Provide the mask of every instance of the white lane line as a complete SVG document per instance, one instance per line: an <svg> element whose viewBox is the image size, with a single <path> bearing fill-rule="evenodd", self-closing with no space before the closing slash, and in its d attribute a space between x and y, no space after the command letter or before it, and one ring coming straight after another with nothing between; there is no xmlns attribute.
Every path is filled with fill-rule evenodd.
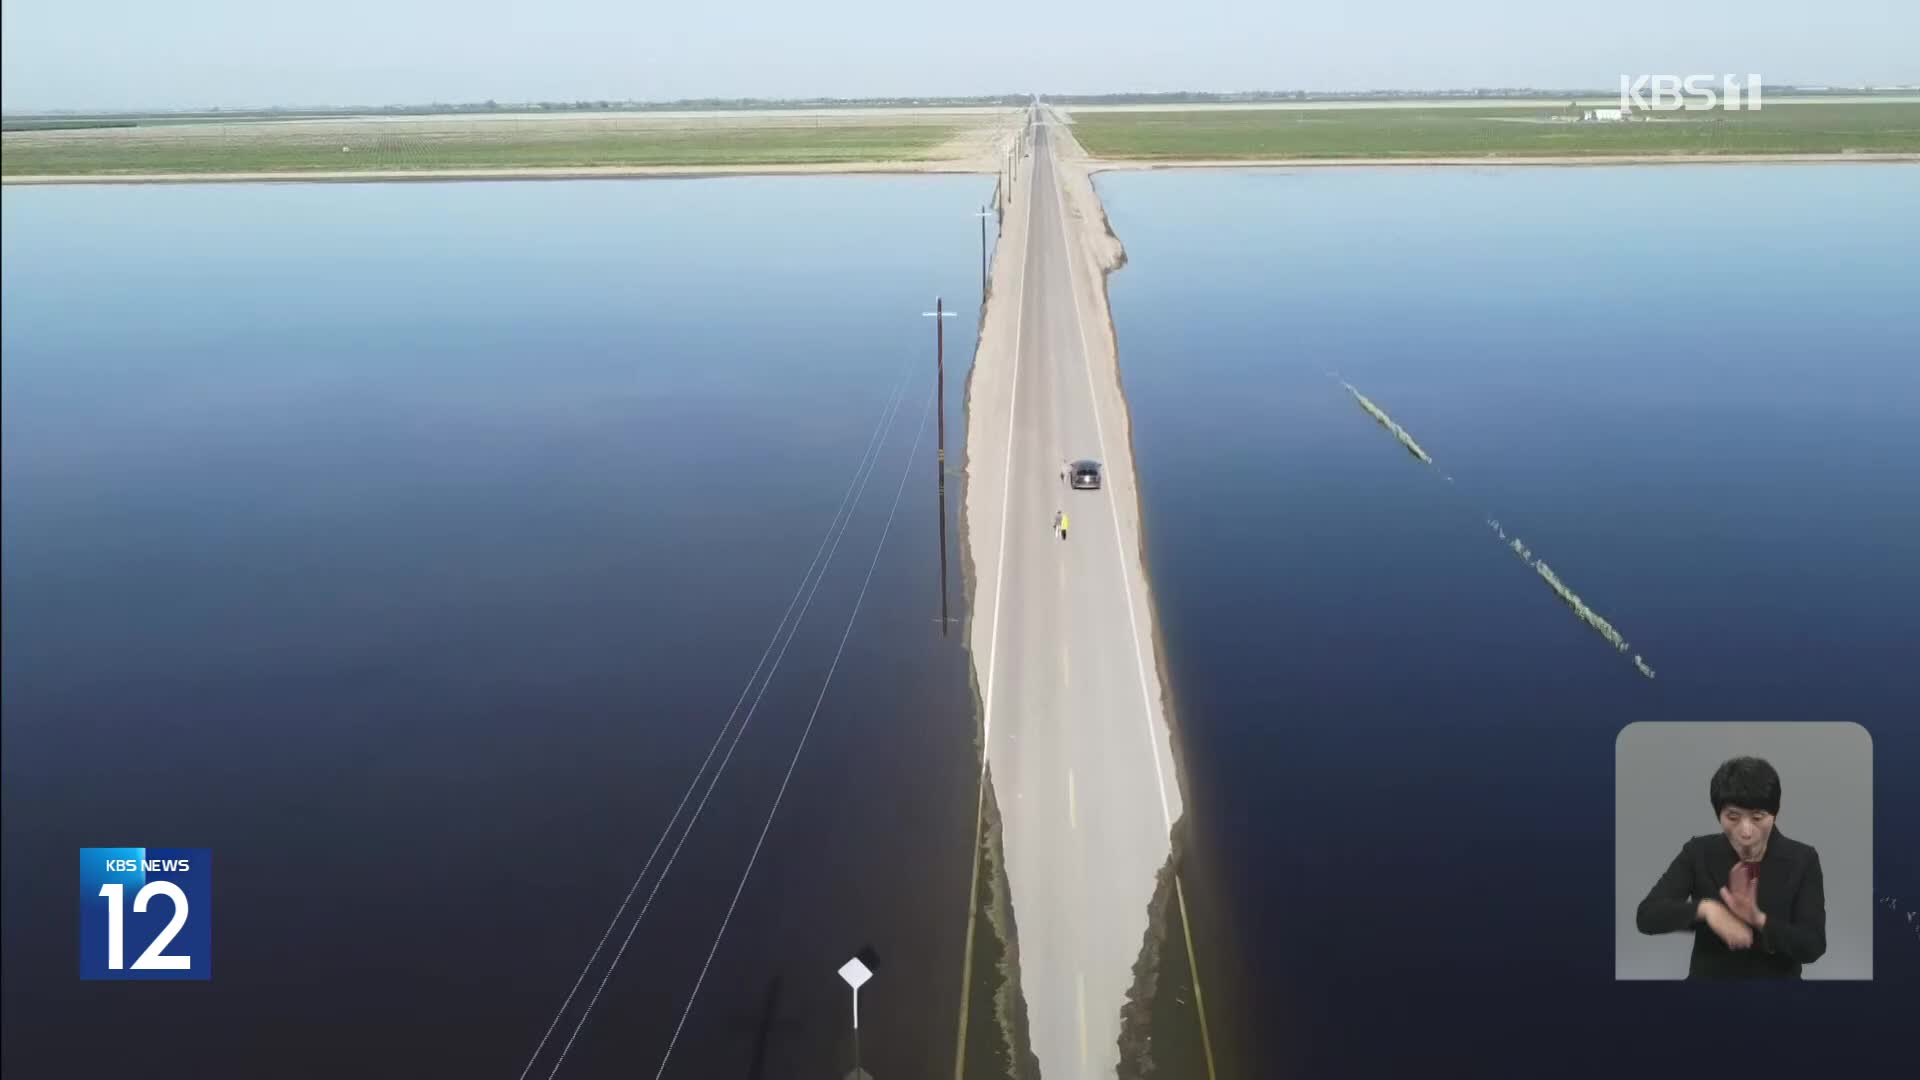
<svg viewBox="0 0 1920 1080"><path fill-rule="evenodd" d="M819 581L815 577L816 569L823 578L833 554L828 551L828 542L834 540L837 528L840 535L844 535L846 525L851 519L850 501L857 505L856 488L863 494L864 486L861 482L863 475L870 478L873 466L878 462L877 448L881 445L883 432L890 430L892 419L896 414L913 366L909 357L902 361L900 372L879 419L833 518L800 583L789 603L749 679L693 778L663 831L622 901L569 992L536 1047L520 1075L520 1080L524 1080L538 1059L590 971L599 958L606 944L661 850L665 840L673 831L691 796L733 724L739 716L741 707L753 689L782 635L788 628L787 624L802 596L807 590L809 579L814 581L814 590L818 591ZM772 668L765 677L770 681L781 664L777 657ZM644 903L641 913L636 919L644 918L646 907ZM827 554L827 564L821 564L822 553ZM791 629L796 633L799 625L797 621ZM657 892L660 884L657 880L653 891ZM760 693L766 692L764 682ZM782 647L781 658L786 653ZM807 602L811 604L811 593ZM793 638L790 631L788 641ZM650 892L648 904L653 896Z"/></svg>
<svg viewBox="0 0 1920 1080"><path fill-rule="evenodd" d="M1121 544L1117 507L1109 493L1108 498L1115 529L1116 548L1119 552L1124 591L1126 596L1142 695L1146 706L1144 721L1155 768L1164 820L1170 833L1171 824L1162 769L1152 726L1152 699L1146 683L1131 589L1127 587L1124 548ZM1192 948L1190 930L1181 879L1176 872L1174 879L1180 907L1183 931L1187 935L1188 957L1194 986L1209 1080L1216 1074L1195 956ZM1090 354L1086 345L1084 324L1079 315L1077 289L1073 289L1071 248L1066 251L1069 282L1089 385L1094 394L1093 409L1103 457L1107 454L1098 400L1090 367ZM1066 245L1063 187L1056 183L1056 203L1061 212L1063 249ZM1136 493L1138 483L1136 471L1134 478ZM1143 559L1142 570L1144 579L1145 568Z"/></svg>
<svg viewBox="0 0 1920 1080"><path fill-rule="evenodd" d="M1084 973L1076 971L1076 996L1079 1038L1079 1052L1082 1075L1085 1071L1087 1062L1087 1029L1085 1013L1085 996Z"/></svg>
<svg viewBox="0 0 1920 1080"><path fill-rule="evenodd" d="M793 754L762 829L699 975L692 989L654 1080L664 1075L679 1036L690 1013L760 852L819 713L863 604L899 507L909 473L914 465L935 397L930 386L912 449L908 454L890 511L853 609L805 728Z"/></svg>
<svg viewBox="0 0 1920 1080"><path fill-rule="evenodd" d="M983 740L981 776L984 780L991 724L998 631L1001 620L1007 528L1013 441L1016 428L1018 383L1020 367L1021 344L1028 265L1031 247L1031 209L1024 214L1021 283L1016 302L1016 322L1013 347L1013 368L1009 402L1009 420L1003 460L1003 495L996 575L993 624L990 633L986 686L983 701Z"/></svg>
<svg viewBox="0 0 1920 1080"><path fill-rule="evenodd" d="M960 1012L960 1028L956 1041L955 1080L964 1080L965 1053L971 986L971 968L979 884L980 846L984 808L984 778L989 762L998 633L1001 617L1010 488L1011 449L1014 437L1025 295L1031 248L1031 179L1027 197L1019 200L1022 219L1022 249L1019 266L1020 285L1016 292L1016 320L1013 344L1013 366L1007 435L1004 452L1002 514L986 681L983 697L983 722L980 769L978 774L972 884L969 894Z"/></svg>
<svg viewBox="0 0 1920 1080"><path fill-rule="evenodd" d="M1147 684L1138 631L1137 618L1116 503L1110 487L1104 490L1112 518L1119 570L1122 577L1122 589L1127 605L1139 683L1145 708L1143 718L1154 767L1164 822L1170 832L1171 818L1163 772L1152 723L1153 700ZM1063 185L1056 181L1053 185L1061 221L1061 241L1066 260L1066 274L1089 388L1097 435L1104 460L1113 461L1105 441L1098 392L1091 370L1090 352L1087 345L1084 321L1081 316L1071 247L1068 243ZM1138 483L1136 471L1132 475L1136 494ZM1050 144L1050 174L1052 169Z"/></svg>
<svg viewBox="0 0 1920 1080"><path fill-rule="evenodd" d="M1063 686L1071 687L1070 635L1057 631L1060 643L1060 662ZM1057 562L1058 600L1056 616L1063 616L1068 607L1066 561Z"/></svg>

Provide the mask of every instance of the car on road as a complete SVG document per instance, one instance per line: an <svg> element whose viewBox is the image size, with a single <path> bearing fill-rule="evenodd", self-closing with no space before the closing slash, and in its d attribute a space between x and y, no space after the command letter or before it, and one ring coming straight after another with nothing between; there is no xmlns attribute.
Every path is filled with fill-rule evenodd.
<svg viewBox="0 0 1920 1080"><path fill-rule="evenodd" d="M1090 460L1080 460L1072 463L1069 467L1069 476L1070 486L1076 490L1099 490L1102 485L1101 463Z"/></svg>

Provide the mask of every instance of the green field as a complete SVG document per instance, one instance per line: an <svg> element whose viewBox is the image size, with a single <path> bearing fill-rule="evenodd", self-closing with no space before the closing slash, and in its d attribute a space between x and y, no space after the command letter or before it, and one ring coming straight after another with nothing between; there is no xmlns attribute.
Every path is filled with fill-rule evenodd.
<svg viewBox="0 0 1920 1080"><path fill-rule="evenodd" d="M318 171L567 168L614 166L731 166L926 160L967 127L964 121L951 117L766 118L663 121L649 118L436 118L429 120L347 120L142 125L130 128L16 131L1 136L0 171L9 176L52 175L294 173Z"/></svg>
<svg viewBox="0 0 1920 1080"><path fill-rule="evenodd" d="M1077 140L1094 157L1122 159L1355 158L1505 156L1592 156L1652 154L1718 154L1920 152L1920 103L1770 105L1757 112L1694 112L1659 114L1659 119L1622 122L1569 122L1566 106L1531 108L1258 109L1079 112L1071 115Z"/></svg>
<svg viewBox="0 0 1920 1080"><path fill-rule="evenodd" d="M6 118L0 125L6 132L21 131L41 131L84 130L106 128L131 128L138 125L132 120L105 118Z"/></svg>

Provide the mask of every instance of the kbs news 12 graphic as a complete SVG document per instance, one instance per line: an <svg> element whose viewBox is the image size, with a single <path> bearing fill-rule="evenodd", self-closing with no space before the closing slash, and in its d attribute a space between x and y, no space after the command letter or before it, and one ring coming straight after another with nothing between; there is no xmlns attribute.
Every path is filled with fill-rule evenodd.
<svg viewBox="0 0 1920 1080"><path fill-rule="evenodd" d="M119 847L79 849L79 975L84 980L210 980L212 976L211 856L209 849Z"/></svg>

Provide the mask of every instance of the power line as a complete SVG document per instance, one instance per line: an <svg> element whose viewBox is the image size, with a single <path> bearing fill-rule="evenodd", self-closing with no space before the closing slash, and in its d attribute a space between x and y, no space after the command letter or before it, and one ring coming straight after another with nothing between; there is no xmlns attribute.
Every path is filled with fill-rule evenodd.
<svg viewBox="0 0 1920 1080"><path fill-rule="evenodd" d="M743 892L817 717L860 611L898 509L910 469L923 436L933 397L931 389L915 437L899 482L894 500L858 596L817 699L732 899L697 979L656 1074L656 1080L663 1076L679 1036L690 1013L740 897Z"/></svg>
<svg viewBox="0 0 1920 1080"><path fill-rule="evenodd" d="M802 592L807 594L807 608L811 605L813 594L817 591L838 546L838 539L844 535L851 518L851 508L857 505L878 461L878 449L884 443L883 432L891 429L912 369L911 358L902 360L899 374L874 430L832 520L803 577L753 672L700 766L646 861L640 873L634 880L613 917L556 1014L520 1075L520 1080L524 1080L532 1069L596 961L658 855L666 839L672 832L714 754L725 739L755 683L761 680L761 673L781 636L783 631L787 631L786 644L790 643L800 624L799 620L795 620L790 630L787 625L796 605L800 603ZM706 799L703 795L700 806L682 834L660 878L656 882L633 925L635 929L646 913L646 909L670 870L673 859L699 815L699 809L704 807ZM618 953L600 983L575 1029L556 1061L550 1077L556 1072L584 1023L619 958ZM753 713L785 654L787 645L783 644L772 668L767 670L766 678L747 715L746 721L750 721ZM736 746L747 725L744 721L733 742ZM707 790L709 796L719 777L717 770ZM630 929L620 951L624 953L626 941L631 941L633 930ZM812 592L808 592L808 582L813 581ZM724 758L719 769L724 770L726 762ZM800 611L803 620L806 610L804 606ZM826 555L825 564L821 561L823 551ZM828 547L829 541L833 546L831 551ZM728 758L732 751L729 747Z"/></svg>

